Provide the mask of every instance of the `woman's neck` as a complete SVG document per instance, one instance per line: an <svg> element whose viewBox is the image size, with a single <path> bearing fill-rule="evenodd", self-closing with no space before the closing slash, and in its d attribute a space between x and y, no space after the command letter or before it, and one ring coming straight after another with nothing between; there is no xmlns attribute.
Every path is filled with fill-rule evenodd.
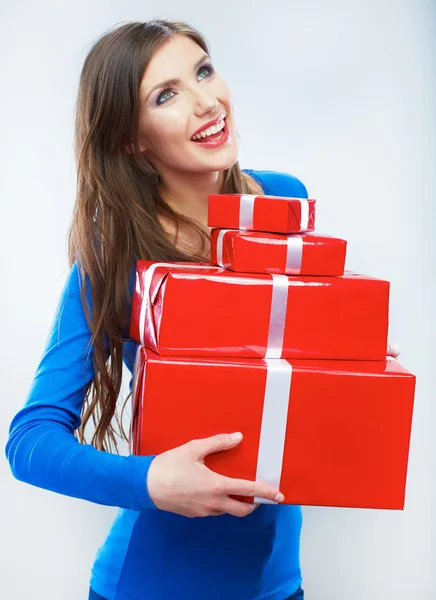
<svg viewBox="0 0 436 600"><path fill-rule="evenodd" d="M208 194L219 193L222 184L223 174L222 171L207 173L171 173L171 176L161 176L158 186L161 194L166 203L176 211L194 220L203 225L207 225L208 201Z"/></svg>

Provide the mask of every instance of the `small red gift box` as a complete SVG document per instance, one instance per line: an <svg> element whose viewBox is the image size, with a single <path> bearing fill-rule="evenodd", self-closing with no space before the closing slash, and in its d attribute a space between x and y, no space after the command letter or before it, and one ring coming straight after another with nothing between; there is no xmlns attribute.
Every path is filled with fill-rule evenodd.
<svg viewBox="0 0 436 600"><path fill-rule="evenodd" d="M242 357L383 360L386 355L388 324L389 282L348 272L343 277L315 277L238 273L210 265L190 263L160 263L138 260L136 267L136 281L130 325L130 337L160 354L168 356L231 356Z"/></svg>
<svg viewBox="0 0 436 600"><path fill-rule="evenodd" d="M403 509L415 384L415 377L396 360L372 361L325 361L270 359L191 359L162 357L139 345L135 365L133 387L132 453L139 455L156 455L195 439L241 430L245 438L236 448L207 456L204 463L212 470L227 476L272 483L283 492L287 504L367 508ZM238 497L250 501L254 499Z"/></svg>
<svg viewBox="0 0 436 600"><path fill-rule="evenodd" d="M315 230L315 210L316 200L263 195L217 194L210 194L208 198L208 226L212 227L272 232L279 233L294 233Z"/></svg>
<svg viewBox="0 0 436 600"><path fill-rule="evenodd" d="M211 263L230 269L236 272L257 273L269 273L293 275L339 276L344 275L347 241L329 236L310 233L302 234L278 234L218 228L211 231Z"/></svg>

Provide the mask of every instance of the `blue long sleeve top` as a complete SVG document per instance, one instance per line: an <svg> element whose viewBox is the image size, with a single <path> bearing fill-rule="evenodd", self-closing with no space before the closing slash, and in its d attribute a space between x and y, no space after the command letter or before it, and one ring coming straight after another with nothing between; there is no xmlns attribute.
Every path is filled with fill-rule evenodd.
<svg viewBox="0 0 436 600"><path fill-rule="evenodd" d="M65 282L44 350L24 405L11 421L6 453L13 475L19 480L66 495L120 508L107 537L98 551L89 580L93 589L108 600L285 600L300 586L302 580L299 559L300 534L302 521L301 507L293 505L263 505L243 519L226 514L220 516L189 518L157 509L149 496L146 483L152 456L122 456L97 450L93 446L79 443L73 434L80 424L81 407L94 375L89 329L80 297L80 273L75 262ZM301 181L286 173L244 170L259 183L266 194L307 198L307 191ZM123 345L123 359L131 375L137 346L136 341L130 340ZM132 267L131 292L133 296L135 271Z"/></svg>

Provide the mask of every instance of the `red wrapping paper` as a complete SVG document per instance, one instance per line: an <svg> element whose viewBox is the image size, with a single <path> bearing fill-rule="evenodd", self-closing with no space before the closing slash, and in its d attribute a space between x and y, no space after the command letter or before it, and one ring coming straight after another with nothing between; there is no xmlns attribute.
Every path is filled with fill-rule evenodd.
<svg viewBox="0 0 436 600"><path fill-rule="evenodd" d="M288 360L287 364L293 366L284 436L283 459L279 476L279 485L287 504L365 508L403 509L415 384L415 377L396 360L372 361L332 361ZM242 431L244 440L234 449L206 456L205 464L214 471L230 477L256 480L260 450L260 441L266 392L267 361L260 359L188 359L161 357L140 345L137 357L137 380L134 384L132 450L137 455L159 454L194 439L222 433ZM238 497L252 502L253 498Z"/></svg>
<svg viewBox="0 0 436 600"><path fill-rule="evenodd" d="M208 198L208 226L213 227L235 229L242 229L280 233L294 233L306 231L315 231L315 212L316 200L263 195L211 194Z"/></svg>
<svg viewBox="0 0 436 600"><path fill-rule="evenodd" d="M254 273L270 273L295 275L334 276L344 275L347 241L329 236L310 233L302 234L278 234L237 230L224 230L216 228L211 230L211 263L237 272Z"/></svg>
<svg viewBox="0 0 436 600"><path fill-rule="evenodd" d="M189 263L169 263L165 266L158 266L148 261L138 261L129 336L158 353L167 356L217 356L287 358L383 360L386 354L388 323L389 282L348 272L342 277L315 277L236 273L219 267Z"/></svg>

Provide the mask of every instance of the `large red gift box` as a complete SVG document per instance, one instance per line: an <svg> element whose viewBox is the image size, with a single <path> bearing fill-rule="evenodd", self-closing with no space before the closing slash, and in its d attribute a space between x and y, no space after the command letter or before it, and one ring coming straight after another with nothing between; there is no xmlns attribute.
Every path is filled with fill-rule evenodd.
<svg viewBox="0 0 436 600"><path fill-rule="evenodd" d="M163 356L203 356L376 360L383 360L386 355L388 324L389 282L349 272L340 277L315 277L238 273L211 265L187 263L160 263L138 260L129 336Z"/></svg>
<svg viewBox="0 0 436 600"><path fill-rule="evenodd" d="M273 232L278 233L294 233L315 230L315 212L316 200L263 195L219 194L210 194L208 198L208 226L212 227Z"/></svg>
<svg viewBox="0 0 436 600"><path fill-rule="evenodd" d="M204 463L212 470L226 476L272 483L282 491L288 504L365 508L404 509L404 501L415 384L415 377L396 360L372 361L340 361L186 358L162 357L140 345L136 356L133 385L132 452L138 455L156 455L195 439L222 433L243 432L243 441L233 449L207 456ZM254 498L239 498L250 501Z"/></svg>
<svg viewBox="0 0 436 600"><path fill-rule="evenodd" d="M310 233L302 234L280 234L216 228L211 230L211 263L237 272L256 273L268 273L294 275L334 276L342 276L344 272L347 241L330 236Z"/></svg>

